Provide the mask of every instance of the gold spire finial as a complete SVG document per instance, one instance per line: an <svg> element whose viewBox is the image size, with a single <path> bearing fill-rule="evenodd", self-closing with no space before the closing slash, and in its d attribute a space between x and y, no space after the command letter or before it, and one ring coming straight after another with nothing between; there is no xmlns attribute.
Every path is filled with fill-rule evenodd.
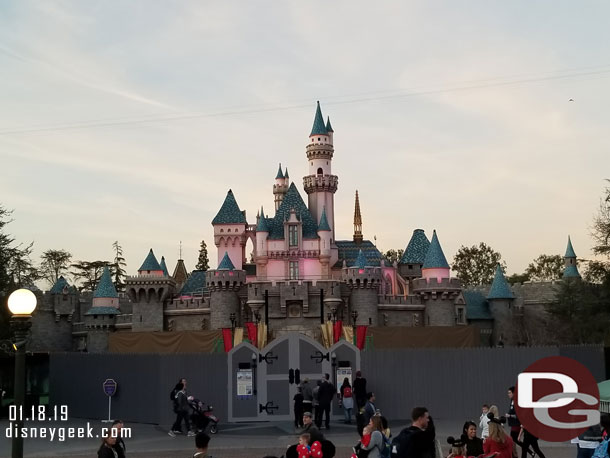
<svg viewBox="0 0 610 458"><path fill-rule="evenodd" d="M353 241L357 243L361 243L363 239L362 230L362 218L360 208L358 191L356 189L355 201L354 224L354 230Z"/></svg>

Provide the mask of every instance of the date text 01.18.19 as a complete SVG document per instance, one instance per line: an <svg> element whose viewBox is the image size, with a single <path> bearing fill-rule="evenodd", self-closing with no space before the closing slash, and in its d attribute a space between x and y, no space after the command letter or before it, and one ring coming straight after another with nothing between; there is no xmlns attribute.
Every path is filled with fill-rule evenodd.
<svg viewBox="0 0 610 458"><path fill-rule="evenodd" d="M68 405L52 406L39 405L29 408L21 406L9 405L9 421L13 422L18 421L68 421Z"/></svg>

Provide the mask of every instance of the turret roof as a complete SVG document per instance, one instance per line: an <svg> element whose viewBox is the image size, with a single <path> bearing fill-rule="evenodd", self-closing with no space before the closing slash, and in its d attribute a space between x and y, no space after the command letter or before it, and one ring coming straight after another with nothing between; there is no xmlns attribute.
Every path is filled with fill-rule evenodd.
<svg viewBox="0 0 610 458"><path fill-rule="evenodd" d="M328 132L334 132L333 128L332 130L332 125L331 125L329 116L327 117L326 130Z"/></svg>
<svg viewBox="0 0 610 458"><path fill-rule="evenodd" d="M430 245L430 242L422 229L415 229L402 257L399 262L402 264L423 264Z"/></svg>
<svg viewBox="0 0 610 458"><path fill-rule="evenodd" d="M278 170L276 177L276 179L284 179L285 177L282 171L281 164L280 162Z"/></svg>
<svg viewBox="0 0 610 458"><path fill-rule="evenodd" d="M267 223L267 219L264 214L263 207L261 207L261 210L259 220L256 229L257 232L269 232L269 228Z"/></svg>
<svg viewBox="0 0 610 458"><path fill-rule="evenodd" d="M381 260L385 259L374 244L369 240L364 240L361 242L355 242L352 240L337 240L336 243L338 250L338 260L333 267L336 268L341 268L344 260L347 266L352 266L359 255L361 251L367 259L367 266L380 266Z"/></svg>
<svg viewBox="0 0 610 458"><path fill-rule="evenodd" d="M107 265L104 268L103 273L93 295L94 298L118 298L118 294L114 285L112 281L109 269Z"/></svg>
<svg viewBox="0 0 610 458"><path fill-rule="evenodd" d="M367 259L362 250L363 249L360 249L357 257L354 263L351 267L356 267L360 269L363 269L368 266L368 264Z"/></svg>
<svg viewBox="0 0 610 458"><path fill-rule="evenodd" d="M166 265L164 256L162 256L160 264L160 266L163 272L164 276L165 276L169 277L169 273Z"/></svg>
<svg viewBox="0 0 610 458"><path fill-rule="evenodd" d="M227 270L231 271L236 269L235 268L228 254L228 252L225 252L225 254L218 267L217 270Z"/></svg>
<svg viewBox="0 0 610 458"><path fill-rule="evenodd" d="M317 238L317 223L312 217L293 181L290 185L284 197L280 206L277 211L270 227L269 239L284 239L284 223L288 218L292 209L294 209L297 216L302 224L302 228L303 238L308 239L313 239Z"/></svg>
<svg viewBox="0 0 610 458"><path fill-rule="evenodd" d="M152 247L139 270L140 271L161 271L162 269L155 256L153 252Z"/></svg>
<svg viewBox="0 0 610 458"><path fill-rule="evenodd" d="M186 281L180 292L180 296L191 295L202 295L207 292L206 281L206 271L202 270L194 270L190 275Z"/></svg>
<svg viewBox="0 0 610 458"><path fill-rule="evenodd" d="M570 236L568 236L568 242L566 252L564 257L567 258L575 258L577 257L574 251L571 241Z"/></svg>
<svg viewBox="0 0 610 458"><path fill-rule="evenodd" d="M581 278L581 276L578 270L576 265L569 265L565 267L563 274L563 278Z"/></svg>
<svg viewBox="0 0 610 458"><path fill-rule="evenodd" d="M51 294L58 294L62 293L65 287L69 287L69 285L66 279L62 276L61 275L52 287L50 291Z"/></svg>
<svg viewBox="0 0 610 458"><path fill-rule="evenodd" d="M327 130L322 115L319 100L317 106L314 122L310 135L327 135Z"/></svg>
<svg viewBox="0 0 610 458"><path fill-rule="evenodd" d="M176 282L176 283L180 284L181 283L185 283L189 277L188 273L185 266L184 261L180 258L177 262L177 263L172 276Z"/></svg>
<svg viewBox="0 0 610 458"><path fill-rule="evenodd" d="M443 268L450 269L446 259L441 247L435 229L433 232L433 236L426 254L422 268L422 269L437 268Z"/></svg>
<svg viewBox="0 0 610 458"><path fill-rule="evenodd" d="M488 303L484 295L480 291L468 290L464 290L463 294L466 304L466 316L467 320L493 320L493 317L490 311Z"/></svg>
<svg viewBox="0 0 610 458"><path fill-rule="evenodd" d="M288 168L286 167L284 175L284 178L288 179L289 177Z"/></svg>
<svg viewBox="0 0 610 458"><path fill-rule="evenodd" d="M514 295L508 283L505 278L501 267L498 262L496 269L493 281L489 292L486 299L514 299Z"/></svg>
<svg viewBox="0 0 610 458"><path fill-rule="evenodd" d="M244 213L240 209L233 194L232 190L229 190L225 199L219 211L212 222L213 225L218 224L247 224L247 222Z"/></svg>
<svg viewBox="0 0 610 458"><path fill-rule="evenodd" d="M328 222L324 206L323 210L318 228L318 232L323 231L331 231L331 229Z"/></svg>

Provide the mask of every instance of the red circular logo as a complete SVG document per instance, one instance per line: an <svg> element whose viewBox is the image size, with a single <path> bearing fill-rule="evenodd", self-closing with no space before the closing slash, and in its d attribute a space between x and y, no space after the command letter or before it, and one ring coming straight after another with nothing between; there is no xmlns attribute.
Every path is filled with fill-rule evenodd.
<svg viewBox="0 0 610 458"><path fill-rule="evenodd" d="M532 364L523 372L519 374L514 399L515 410L522 426L533 435L546 441L561 442L573 439L594 424L599 424L600 419L599 406L599 390L594 377L584 365L570 358L559 356L554 356L541 359Z"/></svg>

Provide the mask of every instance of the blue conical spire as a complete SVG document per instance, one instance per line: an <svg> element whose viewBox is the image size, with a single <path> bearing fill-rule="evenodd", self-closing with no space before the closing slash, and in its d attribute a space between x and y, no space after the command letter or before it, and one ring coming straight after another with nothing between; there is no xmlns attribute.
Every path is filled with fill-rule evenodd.
<svg viewBox="0 0 610 458"><path fill-rule="evenodd" d="M415 229L400 261L401 264L423 264L430 244L430 242L426 236L424 230L420 229Z"/></svg>
<svg viewBox="0 0 610 458"><path fill-rule="evenodd" d="M514 299L514 295L508 283L505 278L500 264L498 262L496 269L493 281L490 290L488 294L487 299Z"/></svg>
<svg viewBox="0 0 610 458"><path fill-rule="evenodd" d="M286 167L284 175L284 178L287 179L289 178L288 168Z"/></svg>
<svg viewBox="0 0 610 458"><path fill-rule="evenodd" d="M334 132L331 125L329 115L327 118L326 129L326 131L330 133L330 132Z"/></svg>
<svg viewBox="0 0 610 458"><path fill-rule="evenodd" d="M238 205L231 189L229 189L226 197L219 211L212 222L213 225L218 224L247 224L244 212L241 211Z"/></svg>
<svg viewBox="0 0 610 458"><path fill-rule="evenodd" d="M321 111L319 100L317 106L314 122L310 136L315 135L326 135L327 132Z"/></svg>
<svg viewBox="0 0 610 458"><path fill-rule="evenodd" d="M109 269L106 264L102 276L95 290L93 298L118 298L118 294L114 285L112 281Z"/></svg>
<svg viewBox="0 0 610 458"><path fill-rule="evenodd" d="M426 254L422 269L439 268L444 268L449 269L449 265L446 259L441 247L435 229L433 232L433 236Z"/></svg>
<svg viewBox="0 0 610 458"><path fill-rule="evenodd" d="M278 171L276 177L276 179L284 179L285 177L282 171L281 162L279 165Z"/></svg>
<svg viewBox="0 0 610 458"><path fill-rule="evenodd" d="M567 258L575 258L577 257L574 251L571 241L570 236L568 236L568 242L566 252L564 257Z"/></svg>
<svg viewBox="0 0 610 458"><path fill-rule="evenodd" d="M325 207L323 207L323 211L320 220L318 228L318 232L321 231L331 231L331 229L328 222L325 210Z"/></svg>
<svg viewBox="0 0 610 458"><path fill-rule="evenodd" d="M151 248L148 255L147 256L139 270L140 271L161 271L162 269L153 252L152 248Z"/></svg>
<svg viewBox="0 0 610 458"><path fill-rule="evenodd" d="M160 264L160 266L163 272L164 276L169 276L169 275L165 261L165 260L164 256L162 256Z"/></svg>
<svg viewBox="0 0 610 458"><path fill-rule="evenodd" d="M217 269L218 270L229 270L231 271L235 269L235 268L228 254L228 252L225 252L225 254Z"/></svg>
<svg viewBox="0 0 610 458"><path fill-rule="evenodd" d="M362 250L360 248L358 256L355 261L353 266L351 267L356 267L360 269L364 269L367 265L367 259L364 254Z"/></svg>
<svg viewBox="0 0 610 458"><path fill-rule="evenodd" d="M269 232L269 229L267 224L265 215L264 214L263 207L261 206L260 216L256 229L257 232Z"/></svg>

